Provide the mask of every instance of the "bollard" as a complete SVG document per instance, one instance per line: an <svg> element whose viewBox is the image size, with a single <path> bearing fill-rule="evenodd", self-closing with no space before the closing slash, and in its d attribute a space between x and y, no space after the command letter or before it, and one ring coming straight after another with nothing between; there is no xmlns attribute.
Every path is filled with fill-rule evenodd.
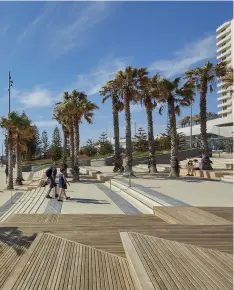
<svg viewBox="0 0 234 290"><path fill-rule="evenodd" d="M131 187L131 171L129 174L129 187Z"/></svg>
<svg viewBox="0 0 234 290"><path fill-rule="evenodd" d="M111 178L110 180L110 191L111 189Z"/></svg>

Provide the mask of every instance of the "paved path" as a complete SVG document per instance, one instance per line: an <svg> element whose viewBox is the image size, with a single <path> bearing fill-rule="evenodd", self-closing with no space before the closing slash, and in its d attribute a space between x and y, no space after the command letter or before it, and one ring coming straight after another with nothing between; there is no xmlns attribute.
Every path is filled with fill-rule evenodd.
<svg viewBox="0 0 234 290"><path fill-rule="evenodd" d="M213 181L191 178L172 179L168 178L168 174L159 174L150 176L145 173L147 173L144 169L140 169L135 167L134 171L137 177L138 178L132 178L132 185L152 195L152 194L163 200L161 201L169 200L173 201L173 199L182 203L188 204L194 206L233 206L233 188L232 184L218 181ZM114 168L105 166L106 167L91 167L90 169L94 170L98 170L106 175L114 177L112 170ZM128 181L127 179L123 179L122 175L116 175L115 178L123 181L127 183Z"/></svg>

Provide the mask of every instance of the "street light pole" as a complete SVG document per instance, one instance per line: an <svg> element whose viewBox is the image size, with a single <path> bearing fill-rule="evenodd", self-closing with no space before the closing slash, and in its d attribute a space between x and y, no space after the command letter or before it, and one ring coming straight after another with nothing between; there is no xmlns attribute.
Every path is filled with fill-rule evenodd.
<svg viewBox="0 0 234 290"><path fill-rule="evenodd" d="M10 71L9 71L8 86L8 94L9 92L8 97L8 114L10 114L11 110L11 98L10 100L11 96L11 88L13 85L13 80L12 82Z"/></svg>
<svg viewBox="0 0 234 290"><path fill-rule="evenodd" d="M192 103L191 106L190 119L190 146L192 149Z"/></svg>

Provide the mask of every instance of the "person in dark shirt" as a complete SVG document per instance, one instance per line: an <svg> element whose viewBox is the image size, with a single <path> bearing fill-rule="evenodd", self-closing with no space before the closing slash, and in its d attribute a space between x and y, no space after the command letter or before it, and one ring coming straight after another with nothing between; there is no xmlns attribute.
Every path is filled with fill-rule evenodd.
<svg viewBox="0 0 234 290"><path fill-rule="evenodd" d="M6 184L8 180L9 171L8 170L8 164L6 164L5 172L6 178Z"/></svg>

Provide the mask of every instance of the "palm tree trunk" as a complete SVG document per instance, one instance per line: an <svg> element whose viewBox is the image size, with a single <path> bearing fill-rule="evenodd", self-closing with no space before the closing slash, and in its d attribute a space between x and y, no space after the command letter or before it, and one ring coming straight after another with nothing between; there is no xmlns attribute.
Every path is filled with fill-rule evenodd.
<svg viewBox="0 0 234 290"><path fill-rule="evenodd" d="M201 168L203 170L212 170L211 162L209 158L209 149L208 145L207 128L207 124L206 126L207 120L207 109L206 104L207 88L207 84L203 82L200 95L200 120L201 140L201 149L202 153Z"/></svg>
<svg viewBox="0 0 234 290"><path fill-rule="evenodd" d="M13 182L13 168L14 164L13 155L13 142L11 134L11 132L9 129L8 140L8 176L7 189L10 190L10 189L14 189Z"/></svg>
<svg viewBox="0 0 234 290"><path fill-rule="evenodd" d="M170 161L171 165L171 169L169 177L178 177L179 175L179 171L178 150L177 138L176 121L174 103L174 101L172 96L170 96L168 100L168 107L169 123L170 127L169 132L171 139L171 159Z"/></svg>
<svg viewBox="0 0 234 290"><path fill-rule="evenodd" d="M79 125L76 119L75 121L74 119L73 124L74 142L74 158L73 175L73 182L75 182L79 180L79 168L78 164L79 160L78 161L79 147Z"/></svg>
<svg viewBox="0 0 234 290"><path fill-rule="evenodd" d="M65 163L67 158L66 159L67 147L67 134L64 128L63 129L63 150L62 157L63 163Z"/></svg>
<svg viewBox="0 0 234 290"><path fill-rule="evenodd" d="M125 120L125 129L126 147L126 158L125 175L133 174L132 169L132 148L131 129L131 117L130 106L130 102L128 92L125 92L124 99Z"/></svg>
<svg viewBox="0 0 234 290"><path fill-rule="evenodd" d="M16 150L16 164L17 174L16 181L16 185L22 185L22 179L23 181L22 172L22 163L21 152L20 152L18 144L17 143Z"/></svg>
<svg viewBox="0 0 234 290"><path fill-rule="evenodd" d="M146 108L147 119L148 127L148 141L149 159L149 165L150 165L149 170L152 174L153 173L157 172L156 163L156 150L154 137L153 130L153 123L152 108L148 106Z"/></svg>
<svg viewBox="0 0 234 290"><path fill-rule="evenodd" d="M70 153L71 167L73 170L74 166L74 134L73 127L71 124L70 129Z"/></svg>
<svg viewBox="0 0 234 290"><path fill-rule="evenodd" d="M113 95L112 103L113 121L114 132L115 148L115 161L114 166L115 168L119 168L120 165L122 165L122 162L120 154L120 149L119 124L119 118L117 104L117 97L116 99Z"/></svg>

